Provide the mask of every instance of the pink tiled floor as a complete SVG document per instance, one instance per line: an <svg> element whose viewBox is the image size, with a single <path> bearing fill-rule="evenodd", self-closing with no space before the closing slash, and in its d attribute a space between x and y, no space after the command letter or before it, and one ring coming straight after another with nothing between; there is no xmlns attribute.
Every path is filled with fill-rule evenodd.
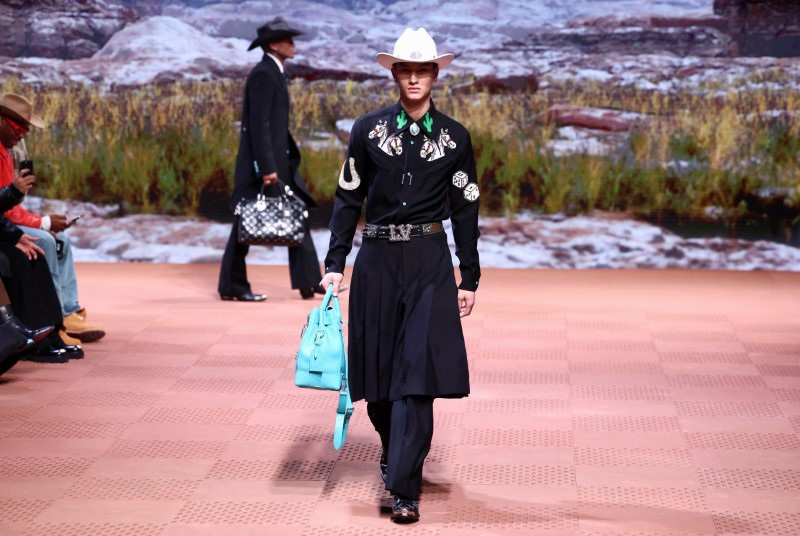
<svg viewBox="0 0 800 536"><path fill-rule="evenodd" d="M426 463L421 523L412 528L392 526L377 468L379 448L361 402L357 404L347 445L338 453L331 442L336 394L296 389L293 385L293 355L309 304L287 289L288 271L282 267L250 267L254 289L270 294L267 304L224 303L215 298L216 265L80 265L81 296L93 322L104 324L110 334L100 343L86 345L87 358L62 365L19 364L0 379L0 535L378 535L410 532L425 535L529 534L560 535L643 534L800 534L800 274L666 271L486 271L474 315L464 321L470 354L473 394L466 400L437 400L434 445Z"/></svg>

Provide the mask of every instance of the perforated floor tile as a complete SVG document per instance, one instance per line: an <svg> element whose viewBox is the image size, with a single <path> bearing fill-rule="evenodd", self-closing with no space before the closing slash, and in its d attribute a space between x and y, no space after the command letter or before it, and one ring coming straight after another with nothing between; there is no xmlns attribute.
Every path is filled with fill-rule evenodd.
<svg viewBox="0 0 800 536"><path fill-rule="evenodd" d="M725 512L713 512L713 519L717 532L721 534L739 534L743 535L760 534L767 534L779 536L794 536L800 533L800 514L783 512Z"/></svg>
<svg viewBox="0 0 800 536"><path fill-rule="evenodd" d="M28 522L32 521L43 511L53 503L53 500L21 499L0 499L0 520L8 522Z"/></svg>
<svg viewBox="0 0 800 536"><path fill-rule="evenodd" d="M80 458L14 457L2 457L0 461L0 476L5 477L49 477L53 478L78 477L84 474L92 463L93 459Z"/></svg>
<svg viewBox="0 0 800 536"><path fill-rule="evenodd" d="M468 445L479 445L505 447L527 446L532 447L571 447L574 441L573 432L566 430L537 430L515 429L496 429L486 428L484 429L470 429L462 430L461 439L462 443Z"/></svg>
<svg viewBox="0 0 800 536"><path fill-rule="evenodd" d="M391 498L378 474L379 443L362 402L357 402L345 446L337 452L331 444L336 393L296 389L292 382L299 329L311 305L289 289L284 266L248 266L252 286L271 295L263 305L221 302L215 293L218 265L78 265L83 298L109 333L102 342L85 345L86 359L62 365L19 364L0 379L0 535L218 536L223 535L341 536L415 534L426 536L545 535L718 536L754 534L800 534L800 360L800 282L800 274L772 272L603 271L485 270L477 308L463 321L470 362L471 395L465 399L436 401L434 440L424 468L420 524L407 528L389 522ZM119 293L118 288L135 288L137 293Z"/></svg>
<svg viewBox="0 0 800 536"><path fill-rule="evenodd" d="M26 536L39 536L43 535L54 536L78 536L92 534L102 534L106 536L163 536L166 527L165 525L137 523L32 523L21 535Z"/></svg>
<svg viewBox="0 0 800 536"><path fill-rule="evenodd" d="M183 507L174 520L177 523L199 523L245 525L283 525L302 524L306 521L312 510L313 503L267 502L212 502L189 502Z"/></svg>
<svg viewBox="0 0 800 536"><path fill-rule="evenodd" d="M752 489L767 490L800 490L800 470L737 469L719 468L698 468L698 474L704 487L713 488Z"/></svg>
<svg viewBox="0 0 800 536"><path fill-rule="evenodd" d="M106 455L113 457L167 458L185 459L198 458L218 458L224 449L224 443L215 441L192 441L170 440L120 440L112 446Z"/></svg>
<svg viewBox="0 0 800 536"><path fill-rule="evenodd" d="M708 506L702 489L685 488L671 489L660 488L606 487L599 488L591 487L578 487L578 499L581 503L602 506L612 506L625 507L630 505L681 510L705 510Z"/></svg>
<svg viewBox="0 0 800 536"><path fill-rule="evenodd" d="M517 412L529 414L554 413L562 413L570 411L570 401L565 399L529 399L491 399L487 400L477 399L472 399L468 401L468 405L469 411L479 413L517 413Z"/></svg>
<svg viewBox="0 0 800 536"><path fill-rule="evenodd" d="M680 449L650 449L610 448L578 447L574 449L576 464L581 465L642 466L690 466L692 462L689 451Z"/></svg>
<svg viewBox="0 0 800 536"><path fill-rule="evenodd" d="M562 486L575 484L575 473L574 468L566 466L499 465L465 465L457 464L454 468L454 481L469 484L480 484L537 485Z"/></svg>
<svg viewBox="0 0 800 536"><path fill-rule="evenodd" d="M30 422L22 424L17 427L6 436L11 438L119 438L130 425L124 424L114 424L59 421L61 422Z"/></svg>
<svg viewBox="0 0 800 536"><path fill-rule="evenodd" d="M197 480L134 479L104 479L90 478L76 483L63 494L65 498L79 499L132 500L163 500L167 501L188 500L199 484Z"/></svg>
<svg viewBox="0 0 800 536"><path fill-rule="evenodd" d="M800 447L800 437L796 434L760 433L743 433L723 432L719 433L687 433L686 437L690 448L701 449L714 449L718 450L735 449L760 450L792 450L797 451Z"/></svg>
<svg viewBox="0 0 800 536"><path fill-rule="evenodd" d="M577 511L569 508L563 508L534 505L520 506L504 506L496 507L480 504L474 505L457 505L449 510L447 517L447 525L454 529L475 530L500 533L505 530L517 530L558 532L567 530L578 531L578 518Z"/></svg>

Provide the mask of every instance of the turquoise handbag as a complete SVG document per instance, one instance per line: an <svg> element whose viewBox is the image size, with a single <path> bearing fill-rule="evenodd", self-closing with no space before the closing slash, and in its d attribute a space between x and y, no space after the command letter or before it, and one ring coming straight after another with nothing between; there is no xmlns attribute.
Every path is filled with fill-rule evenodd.
<svg viewBox="0 0 800 536"><path fill-rule="evenodd" d="M345 441L350 418L353 412L353 406L349 391L348 380L348 366L342 327L343 323L338 298L332 295L334 285L330 285L319 307L314 307L308 315L307 322L302 331L300 344L296 357L295 386L305 388L340 391L334 435L334 446L338 451Z"/></svg>

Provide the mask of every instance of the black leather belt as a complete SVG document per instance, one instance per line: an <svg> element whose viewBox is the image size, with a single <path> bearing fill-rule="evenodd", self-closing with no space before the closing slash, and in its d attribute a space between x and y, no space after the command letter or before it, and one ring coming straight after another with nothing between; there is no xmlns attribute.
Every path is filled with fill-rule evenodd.
<svg viewBox="0 0 800 536"><path fill-rule="evenodd" d="M391 242L406 242L410 241L412 237L418 237L443 232L444 228L442 222L436 222L432 223L417 224L383 225L367 224L362 232L362 237L369 238L387 239Z"/></svg>

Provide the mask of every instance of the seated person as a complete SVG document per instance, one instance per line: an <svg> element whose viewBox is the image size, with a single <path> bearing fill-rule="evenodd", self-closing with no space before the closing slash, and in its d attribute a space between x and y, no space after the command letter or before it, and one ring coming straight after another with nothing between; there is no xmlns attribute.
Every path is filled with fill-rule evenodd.
<svg viewBox="0 0 800 536"><path fill-rule="evenodd" d="M65 362L69 359L84 357L80 346L65 344L53 327L62 324L61 307L41 249L35 245L35 239L25 234L5 218L0 215L0 274L3 286L3 294L0 298L0 316L4 332L11 326L27 340L38 343L34 351L26 354L21 358L38 362L53 363ZM0 213L14 206L32 186L34 178L21 176L15 179L13 184L0 189Z"/></svg>
<svg viewBox="0 0 800 536"><path fill-rule="evenodd" d="M19 205L5 212L5 216L21 229L23 233L37 239L36 244L42 251L50 272L61 307L63 322L58 322L64 327L60 331L61 338L67 345L76 345L80 342L95 342L106 334L101 327L85 323L86 311L79 305L77 282L69 237L63 232L70 224L64 214L56 214L43 216L32 214ZM10 93L0 94L0 141L4 147L0 149L0 187L11 184L15 177L15 167L12 148L21 142L31 126L43 129L44 123L33 111L32 104L22 96ZM59 244L63 245L62 251L58 252Z"/></svg>

